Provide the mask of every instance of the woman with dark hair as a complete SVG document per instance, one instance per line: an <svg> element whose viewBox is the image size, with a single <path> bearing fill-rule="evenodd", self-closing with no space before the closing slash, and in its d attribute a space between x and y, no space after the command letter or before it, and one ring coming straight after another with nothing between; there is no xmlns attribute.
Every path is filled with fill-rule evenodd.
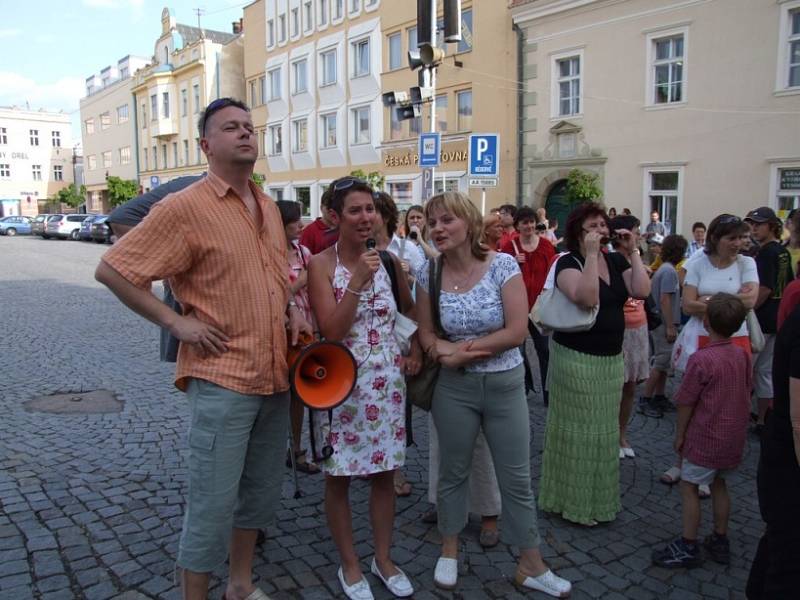
<svg viewBox="0 0 800 600"><path fill-rule="evenodd" d="M333 181L330 203L331 217L339 229L339 242L312 258L309 270L309 290L311 303L322 335L327 340L342 342L353 354L358 364L358 380L352 393L345 402L328 413L316 413L315 436L333 452L319 463L325 472L325 507L329 527L342 563L337 575L346 596L354 600L369 600L373 597L368 583L363 576L354 544L349 493L351 476L369 476L371 481L370 500L370 518L373 530L375 555L370 570L396 596L410 596L414 590L405 574L391 561L390 551L395 509L394 470L403 466L406 446L405 411L405 374L415 374L421 366L421 353L418 344L412 343L411 356L403 357L394 334L396 315L400 309L394 297L390 278L377 251L366 247L366 241L374 236L375 207L372 188L365 182L352 176ZM406 278L398 277L400 303L412 317L413 304ZM399 261L395 259L395 272L401 273Z"/></svg>
<svg viewBox="0 0 800 600"><path fill-rule="evenodd" d="M441 459L437 494L438 524L442 537L442 553L436 564L434 578L437 587L450 590L456 588L458 573L458 536L467 521L470 466L479 430L483 430L492 455L502 500L503 538L521 549L515 580L519 585L558 597L567 597L572 585L548 569L541 556L535 503L530 476L530 435L528 405L525 399L522 360L518 348L526 336L527 307L524 285L517 262L511 257L488 248L480 242L482 219L479 211L465 195L454 192L446 192L431 198L426 206L426 217L435 243L443 255L438 261L442 286L439 299L441 333L435 330L431 310L429 276L427 268L420 276L418 292L421 343L432 358L442 364L432 402L432 415L439 438Z"/></svg>
<svg viewBox="0 0 800 600"><path fill-rule="evenodd" d="M407 211L405 215L405 226L406 238L410 240L420 248L421 248L427 258L435 258L439 253L430 245L430 241L424 216L424 208L420 205L412 205Z"/></svg>
<svg viewBox="0 0 800 600"><path fill-rule="evenodd" d="M760 510L766 526L750 570L746 591L748 600L769 600L796 597L798 586L797 570L800 563L800 520L797 515L800 504L800 280L796 280L787 286L780 304L772 374L774 389L773 406L768 413L761 439L761 454L758 467L757 487Z"/></svg>
<svg viewBox="0 0 800 600"><path fill-rule="evenodd" d="M630 231L621 228L616 231L620 246L631 255L631 263L620 253L604 253L601 248L609 240L609 220L601 206L595 203L586 203L575 208L567 218L564 242L569 252L558 259L553 270L553 281L544 285L556 285L569 301L588 309L597 306L599 310L594 324L589 330L580 332L554 332L551 342L548 379L550 403L547 419L540 490L540 506L544 510L561 514L567 520L586 525L613 520L620 508L619 483L619 396L624 377L622 354L625 324L623 306L629 297L642 298L649 294L650 282Z"/></svg>
<svg viewBox="0 0 800 600"><path fill-rule="evenodd" d="M289 291L293 297L294 301L308 323L315 327L307 290L307 266L311 256L310 250L299 243L301 224L301 211L300 204L294 201L281 200L276 202L280 212L286 236L288 247L287 257L289 264ZM294 452L296 470L311 474L315 474L320 471L319 467L307 458L307 451L301 448L301 440L304 411L304 404L296 395L292 394L290 406L290 416L292 439L292 447L290 452ZM287 457L287 467L291 467L291 457Z"/></svg>
<svg viewBox="0 0 800 600"><path fill-rule="evenodd" d="M685 275L682 293L682 311L691 317L683 328L674 345L671 363L676 372L676 381L680 381L690 356L698 349L707 346L710 340L704 324L707 303L713 295L719 292L734 294L742 301L747 309L753 309L758 295L759 282L755 260L739 253L748 239L750 228L740 217L729 214L722 214L713 219L708 228L704 250L696 253L684 263ZM749 333L745 322L731 338L732 342L751 352ZM680 480L680 456L678 462L660 476L661 482L671 486ZM699 493L703 498L710 494L709 486L699 486Z"/></svg>

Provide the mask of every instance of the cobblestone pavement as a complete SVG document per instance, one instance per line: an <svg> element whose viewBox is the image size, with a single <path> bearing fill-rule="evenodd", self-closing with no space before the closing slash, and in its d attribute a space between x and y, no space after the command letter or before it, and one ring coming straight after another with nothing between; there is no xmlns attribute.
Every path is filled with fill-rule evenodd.
<svg viewBox="0 0 800 600"><path fill-rule="evenodd" d="M181 523L186 477L184 460L187 407L181 394L170 386L171 366L157 362L157 329L133 315L92 279L93 269L105 247L80 242L0 237L0 298L4 327L0 365L0 599L179 598L171 577ZM709 562L691 571L667 571L650 565L650 549L679 533L679 493L657 482L657 475L671 462L674 415L650 420L636 414L631 423L630 439L638 456L621 464L622 511L614 523L589 529L572 525L552 515L540 514L539 525L544 541L542 551L552 567L574 582L573 598L634 599L742 598L747 574L762 527L754 489L758 446L750 439L743 466L728 480L734 504L731 518L732 564L728 568ZM513 583L516 551L502 544L486 552L477 543L479 524L474 516L463 535L462 566L457 591L447 594L433 588L432 573L439 549L437 527L421 524L420 517L427 509L427 439L424 415L414 418L419 447L410 449L406 472L415 489L410 497L398 499L393 557L415 582L418 598L543 598L542 593L522 593ZM257 557L255 570L259 585L274 598L342 598L336 575L337 555L324 522L321 476L300 475L302 497L295 499L287 471L282 509ZM28 412L23 403L37 395L108 388L124 403L121 412L89 415ZM372 553L368 520L367 481L355 480L352 493L355 540L366 574ZM545 411L539 399L531 399L533 485L539 480ZM224 572L215 573L211 598L221 598ZM372 575L368 575L377 598L391 597ZM710 503L704 503L703 534L710 530Z"/></svg>

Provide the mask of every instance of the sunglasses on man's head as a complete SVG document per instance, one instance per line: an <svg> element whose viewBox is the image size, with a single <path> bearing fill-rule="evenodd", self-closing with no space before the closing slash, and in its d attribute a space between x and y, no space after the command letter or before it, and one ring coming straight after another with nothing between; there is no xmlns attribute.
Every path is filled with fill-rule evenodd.
<svg viewBox="0 0 800 600"><path fill-rule="evenodd" d="M210 103L205 109L202 120L202 129L200 132L201 136L205 136L206 125L211 116L216 112L226 107L236 105L231 98L218 98Z"/></svg>

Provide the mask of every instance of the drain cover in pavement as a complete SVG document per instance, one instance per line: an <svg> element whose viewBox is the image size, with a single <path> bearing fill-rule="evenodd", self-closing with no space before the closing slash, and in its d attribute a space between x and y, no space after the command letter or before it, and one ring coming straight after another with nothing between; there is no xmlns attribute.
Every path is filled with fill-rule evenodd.
<svg viewBox="0 0 800 600"><path fill-rule="evenodd" d="M86 392L74 392L60 393L33 398L23 403L28 412L40 412L58 414L88 414L121 412L123 404L110 390L95 390Z"/></svg>

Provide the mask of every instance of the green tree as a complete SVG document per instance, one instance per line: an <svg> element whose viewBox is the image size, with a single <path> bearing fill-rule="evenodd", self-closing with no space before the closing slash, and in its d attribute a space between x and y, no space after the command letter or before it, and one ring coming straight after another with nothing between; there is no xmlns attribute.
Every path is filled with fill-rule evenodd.
<svg viewBox="0 0 800 600"><path fill-rule="evenodd" d="M351 172L350 175L364 180L375 190L382 190L385 183L385 175L378 171L374 171L367 173L360 169L358 169Z"/></svg>
<svg viewBox="0 0 800 600"><path fill-rule="evenodd" d="M59 203L66 204L72 208L76 208L85 203L86 187L81 185L79 190L73 182L66 187L59 190L51 200L57 207Z"/></svg>
<svg viewBox="0 0 800 600"><path fill-rule="evenodd" d="M568 204L573 205L599 200L602 196L602 190L598 184L599 175L579 169L573 169L568 174L567 181L566 200Z"/></svg>
<svg viewBox="0 0 800 600"><path fill-rule="evenodd" d="M115 176L108 176L106 180L108 188L108 198L110 206L115 207L125 202L138 195L139 191L139 184L134 180L124 180Z"/></svg>
<svg viewBox="0 0 800 600"><path fill-rule="evenodd" d="M254 172L251 175L251 179L258 187L263 189L263 185L266 180L266 176L260 173Z"/></svg>

